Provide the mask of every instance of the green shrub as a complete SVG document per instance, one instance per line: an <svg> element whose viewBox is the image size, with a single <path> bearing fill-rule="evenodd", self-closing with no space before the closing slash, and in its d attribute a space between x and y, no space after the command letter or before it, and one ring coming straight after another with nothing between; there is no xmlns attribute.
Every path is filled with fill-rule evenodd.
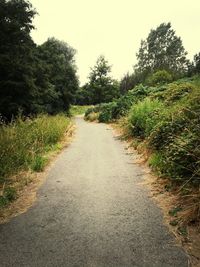
<svg viewBox="0 0 200 267"><path fill-rule="evenodd" d="M200 179L200 140L199 136L200 130L200 90L197 88L190 92L192 93L186 95L175 104L171 106L166 106L166 111L159 113L159 121L152 130L149 139L149 146L156 151L160 151L164 156L164 164L160 167L161 171L173 179L180 180L185 180L189 179L190 181L199 183Z"/></svg>
<svg viewBox="0 0 200 267"><path fill-rule="evenodd" d="M113 111L116 106L116 102L112 102L102 105L99 115L99 122L111 122L113 119Z"/></svg>
<svg viewBox="0 0 200 267"><path fill-rule="evenodd" d="M164 94L164 98L165 102L170 103L171 103L175 102L188 95L193 91L195 90L195 86L193 84L189 83L185 83L179 84L173 83L169 85L167 90L166 90Z"/></svg>
<svg viewBox="0 0 200 267"><path fill-rule="evenodd" d="M158 70L149 77L146 82L148 85L153 86L159 85L161 84L168 83L172 82L173 78L171 74L165 70Z"/></svg>
<svg viewBox="0 0 200 267"><path fill-rule="evenodd" d="M100 111L103 104L98 104L100 105L92 106L85 111L85 115L84 116L87 121L88 114L89 115L91 113L98 113Z"/></svg>
<svg viewBox="0 0 200 267"><path fill-rule="evenodd" d="M158 115L161 109L165 108L164 107L163 103L156 99L153 100L148 98L145 98L145 100L134 105L133 106L129 113L129 120L128 118L129 127L133 136L135 136L143 138L149 136L149 135L151 131L158 122Z"/></svg>

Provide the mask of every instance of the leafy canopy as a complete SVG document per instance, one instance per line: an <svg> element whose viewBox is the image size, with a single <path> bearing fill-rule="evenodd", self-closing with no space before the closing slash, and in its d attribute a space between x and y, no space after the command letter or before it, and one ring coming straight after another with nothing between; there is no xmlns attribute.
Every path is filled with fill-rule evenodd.
<svg viewBox="0 0 200 267"><path fill-rule="evenodd" d="M179 76L183 74L187 71L188 64L188 60L186 58L187 53L183 47L181 38L176 36L175 32L172 28L170 23L161 23L156 29L152 29L149 34L146 40L142 40L140 48L137 54L138 63L135 67L136 70L147 74L154 72L158 70L166 70L175 74L173 75Z"/></svg>

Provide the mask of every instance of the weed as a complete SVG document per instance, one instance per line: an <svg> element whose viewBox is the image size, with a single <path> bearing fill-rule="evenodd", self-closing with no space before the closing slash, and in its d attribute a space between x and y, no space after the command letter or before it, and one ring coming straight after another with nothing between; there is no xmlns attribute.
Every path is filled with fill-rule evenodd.
<svg viewBox="0 0 200 267"><path fill-rule="evenodd" d="M32 164L31 165L31 169L34 171L38 172L43 171L45 166L47 162L47 159L43 157L40 155L36 155L36 156L33 160Z"/></svg>

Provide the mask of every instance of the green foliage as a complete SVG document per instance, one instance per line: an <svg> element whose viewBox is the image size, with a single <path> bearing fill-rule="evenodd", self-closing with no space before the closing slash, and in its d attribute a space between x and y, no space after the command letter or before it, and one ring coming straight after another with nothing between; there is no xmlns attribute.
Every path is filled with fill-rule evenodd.
<svg viewBox="0 0 200 267"><path fill-rule="evenodd" d="M176 83L169 85L168 89L166 91L163 96L166 103L172 103L179 100L184 97L190 94L195 88L196 87L192 84L190 83L174 84Z"/></svg>
<svg viewBox="0 0 200 267"><path fill-rule="evenodd" d="M87 109L85 113L86 118L87 116L88 115L93 112L95 112L95 113L100 111L101 105L95 105L97 106L92 106Z"/></svg>
<svg viewBox="0 0 200 267"><path fill-rule="evenodd" d="M151 167L154 171L160 175L161 175L160 170L163 169L164 165L163 167L164 162L162 153L157 151L153 153L152 153L150 157L148 162Z"/></svg>
<svg viewBox="0 0 200 267"><path fill-rule="evenodd" d="M31 114L46 113L52 114L67 110L74 99L75 92L78 88L78 80L76 74L76 69L74 61L75 50L66 43L60 41L53 38L48 39L48 41L39 46L34 43L30 35L31 30L35 27L31 24L36 12L29 1L25 0L2 0L0 3L0 69L1 76L0 83L0 114L9 121L18 115L19 111L26 116Z"/></svg>
<svg viewBox="0 0 200 267"><path fill-rule="evenodd" d="M85 112L91 107L89 106L85 106L73 105L70 107L70 111L69 112L71 116L73 116L85 114Z"/></svg>
<svg viewBox="0 0 200 267"><path fill-rule="evenodd" d="M31 169L34 171L38 172L43 171L47 161L45 158L40 155L36 155L34 159L32 160Z"/></svg>
<svg viewBox="0 0 200 267"><path fill-rule="evenodd" d="M0 71L1 75L0 84L0 114L9 119L18 113L19 109L24 110L25 113L29 113L34 91L35 91L34 79L33 70L34 72L34 67L32 63L34 60L33 51L35 46L30 36L30 32L33 28L32 21L36 13L29 2L24 0L12 0L6 1L0 1Z"/></svg>
<svg viewBox="0 0 200 267"><path fill-rule="evenodd" d="M129 90L133 89L136 85L141 83L142 82L142 78L140 74L136 72L135 72L131 74L128 74L130 73L125 74L123 78L121 79L120 84L120 93L123 95L129 91Z"/></svg>
<svg viewBox="0 0 200 267"><path fill-rule="evenodd" d="M90 86L87 82L85 85L79 88L76 92L74 103L74 104L79 105L88 105L92 103L92 94L90 88Z"/></svg>
<svg viewBox="0 0 200 267"><path fill-rule="evenodd" d="M192 68L192 74L200 74L200 51L199 53L194 55L194 60Z"/></svg>
<svg viewBox="0 0 200 267"><path fill-rule="evenodd" d="M156 124L158 120L158 115L163 106L162 102L156 99L153 100L145 97L144 101L140 102L133 106L129 114L129 127L133 135L139 137L143 138L149 136L152 130Z"/></svg>
<svg viewBox="0 0 200 267"><path fill-rule="evenodd" d="M5 189L3 193L4 194L0 196L0 208L7 205L9 202L14 201L17 197L17 193L15 189L15 188L9 186L6 188Z"/></svg>
<svg viewBox="0 0 200 267"><path fill-rule="evenodd" d="M25 121L20 118L15 122L8 125L4 125L0 126L0 165L1 167L0 172L0 176L2 181L6 178L16 173L21 170L27 169L30 166L37 169L40 164L41 167L44 161L40 158L41 154L45 152L46 147L52 146L60 140L63 136L69 125L70 120L63 115L50 116L42 115L37 118L33 119L26 119Z"/></svg>
<svg viewBox="0 0 200 267"><path fill-rule="evenodd" d="M171 23L162 23L154 30L153 28L150 32L146 40L141 40L141 45L139 51L137 55L138 62L135 68L136 71L143 74L144 77L146 77L150 74L158 70L162 70L162 69L170 71L174 75L178 77L186 73L188 68L188 61L186 58L186 54L184 47L183 47L181 38L176 36L175 31L171 27Z"/></svg>
<svg viewBox="0 0 200 267"><path fill-rule="evenodd" d="M112 102L103 104L97 105L94 107L87 110L85 114L85 118L87 119L89 113L94 112L94 113L98 112L98 117L100 122L110 122L114 120L118 119L122 116L126 115L133 104L133 103L137 103L140 100L144 99L148 92L148 88L146 87L141 84L137 86L132 90L128 91L128 93L124 95Z"/></svg>
<svg viewBox="0 0 200 267"><path fill-rule="evenodd" d="M113 110L114 110L116 106L116 102L112 102L105 104L101 106L101 109L99 115L99 122L111 122L113 118Z"/></svg>
<svg viewBox="0 0 200 267"><path fill-rule="evenodd" d="M167 101L168 105L164 109L160 111L158 118L159 121L152 130L149 139L149 144L153 149L161 152L164 156L163 163L160 167L161 172L170 177L177 180L190 179L194 182L198 182L200 178L200 142L199 138L200 126L200 98L199 89L187 84L183 83L181 87L179 84L179 88L190 88L189 92L183 94L182 98L178 97L173 97L171 86L168 93L166 90L167 96L172 96L173 102L169 106L169 102Z"/></svg>
<svg viewBox="0 0 200 267"><path fill-rule="evenodd" d="M46 107L45 111L51 114L68 110L71 104L74 100L75 95L78 88L78 80L76 74L76 67L74 62L75 50L66 43L58 40L54 38L49 38L46 42L37 48L37 55L39 59L40 66L43 65L45 71L42 76L37 79L36 82L37 87L41 87L41 92L38 96L38 101L41 105ZM45 76L47 80L47 89L45 92L43 89Z"/></svg>
<svg viewBox="0 0 200 267"><path fill-rule="evenodd" d="M89 75L89 82L85 87L85 88L88 92L90 100L90 104L96 104L109 102L113 100L114 98L118 98L119 96L119 87L118 82L110 77L109 74L111 71L111 67L109 66L107 61L104 56L100 56L97 60L96 64L95 65L91 70L90 74Z"/></svg>
<svg viewBox="0 0 200 267"><path fill-rule="evenodd" d="M146 83L151 86L154 86L163 84L167 83L172 82L173 78L171 74L165 70L159 70L154 73L149 77L148 78Z"/></svg>

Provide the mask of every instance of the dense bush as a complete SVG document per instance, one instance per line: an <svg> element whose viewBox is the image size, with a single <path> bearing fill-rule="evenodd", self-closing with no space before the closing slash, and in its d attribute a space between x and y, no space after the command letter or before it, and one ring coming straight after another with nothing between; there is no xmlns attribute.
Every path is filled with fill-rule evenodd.
<svg viewBox="0 0 200 267"><path fill-rule="evenodd" d="M200 141L199 137L200 129L200 93L199 88L193 88L193 92L187 95L180 101L171 106L165 108L165 110L159 114L159 121L152 131L149 140L149 145L155 150L160 151L164 155L163 160L165 164L162 164L161 170L169 176L174 179L191 179L191 181L199 182L200 176Z"/></svg>

